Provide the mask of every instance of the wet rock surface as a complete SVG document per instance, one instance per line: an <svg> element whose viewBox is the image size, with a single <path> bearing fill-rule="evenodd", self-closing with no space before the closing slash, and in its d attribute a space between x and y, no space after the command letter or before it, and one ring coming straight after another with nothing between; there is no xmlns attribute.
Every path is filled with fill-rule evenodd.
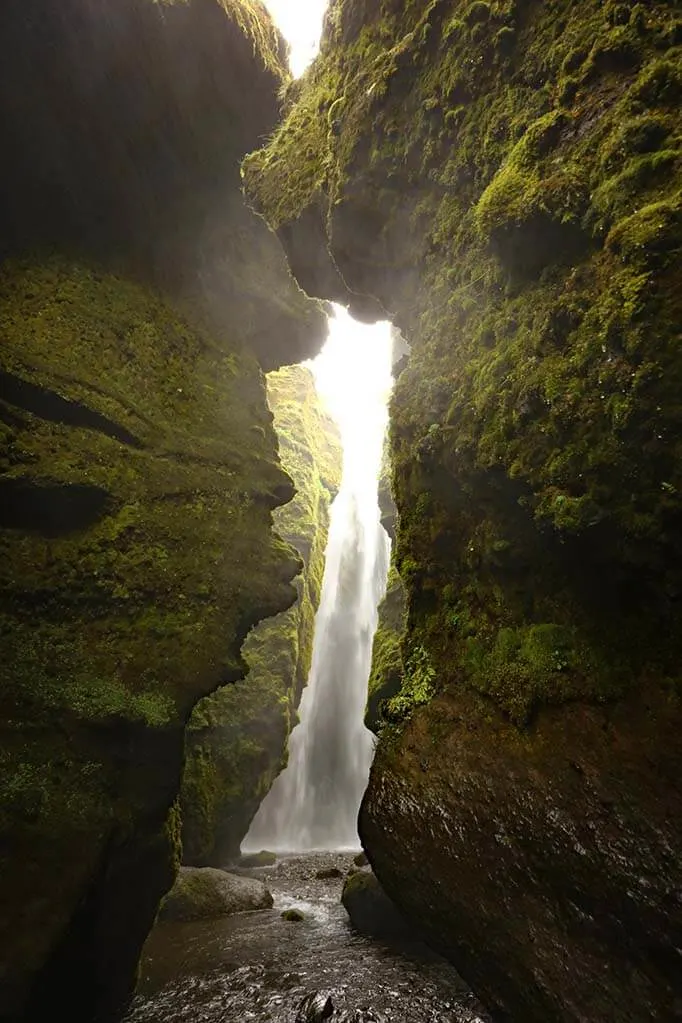
<svg viewBox="0 0 682 1023"><path fill-rule="evenodd" d="M252 876L262 880L274 895L274 909L202 923L160 922L147 943L138 994L125 1023L290 1023L318 1019L300 1013L325 1011L327 998L332 1006L331 1023L490 1023L486 1015L451 966L420 943L377 943L353 932L340 900L342 881L316 879L317 871L335 868L345 873L352 863L352 854L324 854L282 859L274 867L254 869ZM304 913L305 919L293 927L279 915L290 908Z"/></svg>
<svg viewBox="0 0 682 1023"><path fill-rule="evenodd" d="M410 358L398 376L391 403L391 484L398 515L394 558L406 590L407 621L378 631L371 687L384 720L360 833L379 879L404 912L426 927L501 1020L541 1023L623 1023L681 1018L680 891L682 548L679 310L681 48L679 3L626 4L596 0L502 3L441 0L428 4L338 0L317 60L268 148L246 158L245 189L286 243L294 273L324 299L336 296L335 287L309 266L334 262L349 289L377 297L410 344Z"/></svg>
<svg viewBox="0 0 682 1023"><path fill-rule="evenodd" d="M272 897L264 884L257 880L236 875L214 868L198 868L182 867L179 872L175 885L163 903L159 915L162 920L190 921L217 918L243 912L270 908L273 903Z"/></svg>
<svg viewBox="0 0 682 1023"><path fill-rule="evenodd" d="M370 936L394 938L408 935L410 926L383 889L379 881L371 871L355 869L347 878L344 884L342 894L342 903L348 914L352 924L359 932Z"/></svg>

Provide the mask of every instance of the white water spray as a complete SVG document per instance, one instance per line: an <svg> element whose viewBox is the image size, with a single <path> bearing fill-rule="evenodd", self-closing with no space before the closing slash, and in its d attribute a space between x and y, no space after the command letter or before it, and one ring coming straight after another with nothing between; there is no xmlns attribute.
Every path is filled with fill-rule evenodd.
<svg viewBox="0 0 682 1023"><path fill-rule="evenodd" d="M321 600L316 618L311 673L299 707L300 721L290 736L288 765L278 778L258 811L243 845L244 850L267 849L287 852L358 847L357 817L373 756L373 735L363 725L373 639L377 623L377 607L385 591L390 542L380 523L377 493L387 419L387 405L391 384L391 333L389 323L368 327L355 323L345 311L337 306L326 347L312 365L318 388L340 426L344 455L342 484L332 507Z"/></svg>

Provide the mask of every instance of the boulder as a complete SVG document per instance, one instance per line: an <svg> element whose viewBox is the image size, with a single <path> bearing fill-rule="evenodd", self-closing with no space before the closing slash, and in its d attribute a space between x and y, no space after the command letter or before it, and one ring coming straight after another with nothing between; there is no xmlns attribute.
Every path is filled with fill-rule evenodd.
<svg viewBox="0 0 682 1023"><path fill-rule="evenodd" d="M217 868L198 868L182 867L179 872L175 885L164 901L159 914L161 920L187 921L219 918L241 912L271 908L273 904L272 895L262 883L253 879L230 874Z"/></svg>
<svg viewBox="0 0 682 1023"><path fill-rule="evenodd" d="M315 992L304 997L298 1008L295 1023L323 1023L334 1015L334 1006L331 998L327 992Z"/></svg>
<svg viewBox="0 0 682 1023"><path fill-rule="evenodd" d="M291 922L300 922L305 919L305 915L300 911L294 908L285 909L281 914L281 918L286 921Z"/></svg>
<svg viewBox="0 0 682 1023"><path fill-rule="evenodd" d="M408 934L408 925L395 906L385 893L375 875L370 871L358 870L348 876L345 881L342 894L342 902L354 927L363 934L379 937L405 938Z"/></svg>
<svg viewBox="0 0 682 1023"><path fill-rule="evenodd" d="M240 857L238 864L239 867L244 868L265 867L275 865L277 857L275 853L266 850L262 850L257 853L245 854Z"/></svg>
<svg viewBox="0 0 682 1023"><path fill-rule="evenodd" d="M337 879L343 877L342 871L336 867L332 867L326 868L317 871L315 877L319 880L326 880Z"/></svg>

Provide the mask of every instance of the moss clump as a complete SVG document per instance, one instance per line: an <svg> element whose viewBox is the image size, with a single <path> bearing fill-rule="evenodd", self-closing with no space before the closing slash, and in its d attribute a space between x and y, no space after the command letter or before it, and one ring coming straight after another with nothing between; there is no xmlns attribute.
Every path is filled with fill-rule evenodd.
<svg viewBox="0 0 682 1023"><path fill-rule="evenodd" d="M279 441L282 461L298 489L294 500L275 512L275 527L299 552L303 560L303 571L296 581L297 601L291 609L261 623L249 634L242 651L249 668L246 679L222 690L198 705L190 722L182 798L185 860L196 865L224 863L238 855L239 846L258 807L283 764L287 739L296 719L296 709L310 669L315 615L320 598L330 501L340 483L341 453L337 431L320 406L309 370L294 366L268 376L268 396Z"/></svg>
<svg viewBox="0 0 682 1023"><path fill-rule="evenodd" d="M645 205L635 213L614 225L606 240L606 246L620 257L623 262L633 265L640 264L644 269L664 271L679 257L681 250L682 228L682 194L671 199Z"/></svg>
<svg viewBox="0 0 682 1023"><path fill-rule="evenodd" d="M285 910L280 914L282 919L288 922L301 922L305 920L305 915L298 910L292 908Z"/></svg>
<svg viewBox="0 0 682 1023"><path fill-rule="evenodd" d="M255 52L267 70L271 71L286 81L289 77L284 50L284 42L271 17L264 3L259 0L219 0L226 13L236 22L244 35L252 41Z"/></svg>
<svg viewBox="0 0 682 1023"><path fill-rule="evenodd" d="M491 15L491 9L489 4L483 0L476 0L466 11L464 17L465 22L469 25L474 25L487 22Z"/></svg>
<svg viewBox="0 0 682 1023"><path fill-rule="evenodd" d="M160 920L189 921L215 919L241 912L269 909L273 906L273 897L259 881L230 874L214 868L192 868L182 867L179 872L174 886L161 904L159 915Z"/></svg>
<svg viewBox="0 0 682 1023"><path fill-rule="evenodd" d="M553 111L532 124L510 154L506 162L482 194L475 208L475 225L483 237L492 243L498 253L512 272L534 275L551 263L558 261L571 261L586 242L580 224L589 203L585 175L576 163L557 159L554 154L563 130L567 130L567 121L562 111Z"/></svg>
<svg viewBox="0 0 682 1023"><path fill-rule="evenodd" d="M401 688L403 677L403 668L400 642L404 626L405 594L401 578L393 565L388 578L386 595L379 607L378 625L374 640L372 655L372 664L368 687L368 696L365 720L368 727L375 731L380 727L382 707L383 702L391 699L397 695Z"/></svg>
<svg viewBox="0 0 682 1023"><path fill-rule="evenodd" d="M610 663L598 664L575 629L553 624L538 624L520 628L503 628L495 633L492 645L479 635L471 637L466 641L463 664L468 684L495 699L516 724L527 725L536 709L577 699L587 690L588 695L600 686L604 700L619 694L618 675L619 665Z"/></svg>
<svg viewBox="0 0 682 1023"><path fill-rule="evenodd" d="M436 672L430 660L427 650L423 647L418 647L413 650L402 675L400 688L396 695L387 700L382 709L382 715L386 721L393 723L406 720L418 706L428 703L436 691Z"/></svg>

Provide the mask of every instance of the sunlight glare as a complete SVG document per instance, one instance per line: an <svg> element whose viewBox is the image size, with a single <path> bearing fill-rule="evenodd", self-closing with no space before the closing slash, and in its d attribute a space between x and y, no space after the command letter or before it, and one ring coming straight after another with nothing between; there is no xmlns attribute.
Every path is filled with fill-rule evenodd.
<svg viewBox="0 0 682 1023"><path fill-rule="evenodd" d="M315 377L317 391L340 429L344 452L344 470L355 465L360 477L370 473L372 478L361 478L353 482L364 493L368 487L376 502L376 467L380 462L380 453L374 450L377 443L382 444L388 420L388 401L393 383L392 372L392 331L390 322L379 322L369 326L355 321L343 307L334 304L334 316L329 318L329 336L320 354L308 364Z"/></svg>
<svg viewBox="0 0 682 1023"><path fill-rule="evenodd" d="M294 77L299 77L312 61L318 52L324 15L328 4L327 0L264 0L265 5L290 46L290 67Z"/></svg>

